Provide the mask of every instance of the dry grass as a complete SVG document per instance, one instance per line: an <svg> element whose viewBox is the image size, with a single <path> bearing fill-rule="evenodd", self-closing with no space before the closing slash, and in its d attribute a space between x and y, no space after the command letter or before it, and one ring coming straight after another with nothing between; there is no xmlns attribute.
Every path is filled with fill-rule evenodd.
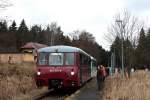
<svg viewBox="0 0 150 100"><path fill-rule="evenodd" d="M134 73L133 73L130 79L125 79L127 78L122 79L121 77L110 78L110 77L106 80L104 89L103 90L102 94L101 97L102 95L102 100L150 100L150 72L139 71Z"/></svg>
<svg viewBox="0 0 150 100"><path fill-rule="evenodd" d="M20 100L26 100L30 98L30 97L28 93L32 90L36 88L36 87L33 77L34 76L33 69L34 64L0 64L0 100L16 100L19 96L20 98Z"/></svg>

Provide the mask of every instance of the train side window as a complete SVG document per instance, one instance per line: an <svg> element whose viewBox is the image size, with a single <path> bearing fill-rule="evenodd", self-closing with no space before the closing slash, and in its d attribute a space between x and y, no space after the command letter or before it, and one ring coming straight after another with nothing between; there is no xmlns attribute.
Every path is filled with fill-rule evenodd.
<svg viewBox="0 0 150 100"><path fill-rule="evenodd" d="M84 54L84 65L88 65L88 56L85 56Z"/></svg>
<svg viewBox="0 0 150 100"><path fill-rule="evenodd" d="M74 53L66 53L65 65L74 65Z"/></svg>
<svg viewBox="0 0 150 100"><path fill-rule="evenodd" d="M83 54L80 54L80 65L84 65L84 58Z"/></svg>
<svg viewBox="0 0 150 100"><path fill-rule="evenodd" d="M47 65L48 60L47 57L47 53L39 53L39 56L38 61L39 65Z"/></svg>
<svg viewBox="0 0 150 100"><path fill-rule="evenodd" d="M88 66L91 66L91 60L89 56L88 59Z"/></svg>
<svg viewBox="0 0 150 100"><path fill-rule="evenodd" d="M87 65L87 58L84 54L84 65Z"/></svg>
<svg viewBox="0 0 150 100"><path fill-rule="evenodd" d="M88 62L88 56L84 55L85 54L80 54L80 64L83 65L88 65L89 60Z"/></svg>

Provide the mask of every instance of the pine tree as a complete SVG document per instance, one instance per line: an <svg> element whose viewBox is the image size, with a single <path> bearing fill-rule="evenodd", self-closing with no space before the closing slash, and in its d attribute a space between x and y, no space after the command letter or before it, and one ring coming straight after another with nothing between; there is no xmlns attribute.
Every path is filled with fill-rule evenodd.
<svg viewBox="0 0 150 100"><path fill-rule="evenodd" d="M17 28L15 20L11 23L13 24L9 27L9 32L16 32L17 30Z"/></svg>
<svg viewBox="0 0 150 100"><path fill-rule="evenodd" d="M17 32L17 45L18 51L22 45L23 46L26 42L27 40L27 33L29 32L28 29L27 25L26 24L24 19L22 20Z"/></svg>
<svg viewBox="0 0 150 100"><path fill-rule="evenodd" d="M35 25L31 27L30 34L30 41L37 42L38 42L41 37L39 35L42 31L41 26Z"/></svg>
<svg viewBox="0 0 150 100"><path fill-rule="evenodd" d="M149 27L148 33L146 37L146 40L148 45L146 46L150 47L150 29Z"/></svg>
<svg viewBox="0 0 150 100"><path fill-rule="evenodd" d="M21 22L20 27L19 25L18 32L21 33L27 33L28 32L28 28L26 24L24 18Z"/></svg>
<svg viewBox="0 0 150 100"><path fill-rule="evenodd" d="M145 64L148 65L146 66L150 68L150 62L149 64L150 60L150 29L149 27L148 33L146 37L146 41L145 52L145 57L146 61Z"/></svg>
<svg viewBox="0 0 150 100"><path fill-rule="evenodd" d="M146 38L144 29L142 28L140 32L140 36L138 41L138 45L136 50L137 56L137 60L139 67L142 67L142 69L145 65L145 56L146 56L145 52L146 48L145 50L146 46Z"/></svg>
<svg viewBox="0 0 150 100"><path fill-rule="evenodd" d="M134 63L133 62L134 57L133 59L133 54L134 50L132 44L129 40L128 37L124 42L124 66L127 67L133 67Z"/></svg>
<svg viewBox="0 0 150 100"><path fill-rule="evenodd" d="M115 55L115 67L121 67L121 39L118 37L116 37L115 40L111 46L111 53L112 51Z"/></svg>
<svg viewBox="0 0 150 100"><path fill-rule="evenodd" d="M7 32L8 31L7 22L6 20L2 20L0 23L0 32Z"/></svg>

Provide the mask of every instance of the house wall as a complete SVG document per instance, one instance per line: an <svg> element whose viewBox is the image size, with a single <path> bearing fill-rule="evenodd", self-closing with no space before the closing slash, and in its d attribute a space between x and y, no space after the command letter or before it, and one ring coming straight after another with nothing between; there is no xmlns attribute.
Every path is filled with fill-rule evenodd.
<svg viewBox="0 0 150 100"><path fill-rule="evenodd" d="M34 58L33 54L29 53L25 53L21 56L23 56L22 59L23 57L23 62L34 62Z"/></svg>
<svg viewBox="0 0 150 100"><path fill-rule="evenodd" d="M34 57L32 53L19 53L21 54L15 53L17 54L13 53L12 54L10 53L2 53L4 54L0 54L0 63L16 63L29 62L34 62Z"/></svg>

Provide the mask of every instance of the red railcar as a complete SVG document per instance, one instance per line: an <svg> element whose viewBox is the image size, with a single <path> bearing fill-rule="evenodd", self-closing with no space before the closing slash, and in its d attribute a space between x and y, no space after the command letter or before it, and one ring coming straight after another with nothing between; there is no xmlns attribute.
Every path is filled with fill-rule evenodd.
<svg viewBox="0 0 150 100"><path fill-rule="evenodd" d="M36 75L35 79L37 84L37 86L48 86L50 90L50 88L55 88L72 87L78 87L80 86L92 77L96 71L96 65L93 63L97 62L92 57L82 50L78 48L69 46L49 46L51 47L47 47L39 49L37 53L37 64Z"/></svg>

